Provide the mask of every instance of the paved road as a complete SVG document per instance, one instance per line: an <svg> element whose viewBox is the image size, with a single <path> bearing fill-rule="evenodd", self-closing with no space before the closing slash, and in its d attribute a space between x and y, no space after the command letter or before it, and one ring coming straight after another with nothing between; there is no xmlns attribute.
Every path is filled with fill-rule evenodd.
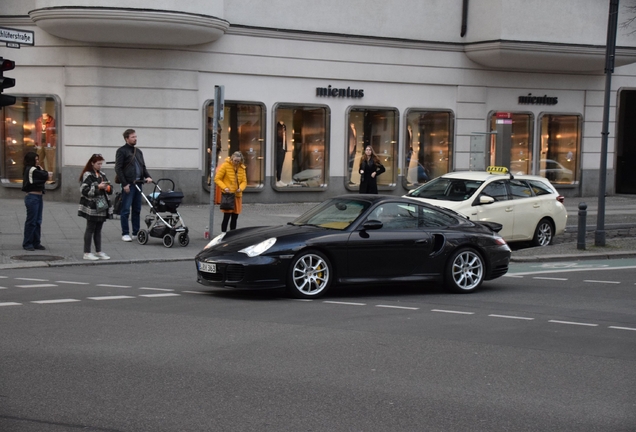
<svg viewBox="0 0 636 432"><path fill-rule="evenodd" d="M636 379L632 371L636 355L636 288L632 270L621 262L607 261L615 271L572 271L554 276L513 266L510 276L487 283L482 291L469 295L449 295L435 285L341 289L318 301L293 301L279 292L254 293L211 290L194 283L194 264L187 262L100 266L49 268L1 270L0 291L0 430L5 431L251 431L389 431L491 431L495 430L628 431L636 429Z"/></svg>

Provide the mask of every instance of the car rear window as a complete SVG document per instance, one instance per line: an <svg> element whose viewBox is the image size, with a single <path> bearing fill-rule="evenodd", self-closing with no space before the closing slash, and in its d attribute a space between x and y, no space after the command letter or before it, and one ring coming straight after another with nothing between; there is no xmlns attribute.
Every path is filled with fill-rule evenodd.
<svg viewBox="0 0 636 432"><path fill-rule="evenodd" d="M532 188L533 192L538 196L543 195L556 193L551 189L551 187L537 180L529 180L528 182Z"/></svg>
<svg viewBox="0 0 636 432"><path fill-rule="evenodd" d="M509 184L511 192L513 199L520 199L532 197L533 193L531 189L527 183L523 181L519 180L510 180Z"/></svg>
<svg viewBox="0 0 636 432"><path fill-rule="evenodd" d="M439 177L429 182L428 182L409 193L408 196L449 201L463 201L469 199L481 185L483 181Z"/></svg>

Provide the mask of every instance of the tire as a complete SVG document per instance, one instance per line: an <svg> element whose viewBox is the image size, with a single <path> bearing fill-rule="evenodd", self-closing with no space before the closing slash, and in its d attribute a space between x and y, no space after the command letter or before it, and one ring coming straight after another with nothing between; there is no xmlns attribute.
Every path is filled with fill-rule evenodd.
<svg viewBox="0 0 636 432"><path fill-rule="evenodd" d="M469 248L464 248L456 251L452 254L446 265L445 280L445 286L448 291L456 293L466 293L473 292L479 288L484 280L486 268L484 260L480 253L473 249Z"/></svg>
<svg viewBox="0 0 636 432"><path fill-rule="evenodd" d="M177 239L179 246L184 247L186 247L189 243L189 237L187 233L183 232L182 232L178 234Z"/></svg>
<svg viewBox="0 0 636 432"><path fill-rule="evenodd" d="M331 285L333 276L333 268L327 257L323 254L317 251L304 251L294 258L290 267L287 286L290 295L296 298L310 299L322 297L328 290Z"/></svg>
<svg viewBox="0 0 636 432"><path fill-rule="evenodd" d="M554 237L554 227L552 223L547 219L542 219L538 224L535 230L534 235L532 241L532 246L547 246L553 243Z"/></svg>
<svg viewBox="0 0 636 432"><path fill-rule="evenodd" d="M149 236L148 231L144 229L140 229L142 230L139 230L137 236L137 240L139 244L143 245L147 244Z"/></svg>
<svg viewBox="0 0 636 432"><path fill-rule="evenodd" d="M169 234L167 234L163 236L163 244L166 248L170 248L172 247L174 243L174 238Z"/></svg>

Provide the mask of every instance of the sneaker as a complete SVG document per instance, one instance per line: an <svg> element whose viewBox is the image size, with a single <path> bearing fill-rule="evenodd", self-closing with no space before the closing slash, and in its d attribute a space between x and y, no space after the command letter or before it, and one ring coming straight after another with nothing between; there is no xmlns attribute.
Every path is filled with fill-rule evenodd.
<svg viewBox="0 0 636 432"><path fill-rule="evenodd" d="M83 258L85 260L90 260L92 261L99 260L99 257L92 253L84 253Z"/></svg>
<svg viewBox="0 0 636 432"><path fill-rule="evenodd" d="M46 249L43 245L39 244L41 245L34 246L34 249L39 250L46 250Z"/></svg>
<svg viewBox="0 0 636 432"><path fill-rule="evenodd" d="M127 234L122 236L122 240L126 242L132 242L132 239L130 235Z"/></svg>
<svg viewBox="0 0 636 432"><path fill-rule="evenodd" d="M24 250L29 251L33 251L36 249L32 246L26 246L28 247L23 247Z"/></svg>
<svg viewBox="0 0 636 432"><path fill-rule="evenodd" d="M281 181L277 181L276 183L276 187L286 187L287 185L287 184Z"/></svg>
<svg viewBox="0 0 636 432"><path fill-rule="evenodd" d="M104 260L108 260L111 258L108 255L103 252L98 252L95 254L98 258L99 259Z"/></svg>

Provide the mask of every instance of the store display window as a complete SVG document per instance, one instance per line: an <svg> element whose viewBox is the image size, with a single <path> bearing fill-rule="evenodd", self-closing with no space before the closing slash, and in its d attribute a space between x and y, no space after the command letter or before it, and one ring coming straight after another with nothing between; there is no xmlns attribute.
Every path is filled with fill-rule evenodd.
<svg viewBox="0 0 636 432"><path fill-rule="evenodd" d="M538 174L548 179L552 183L561 185L576 184L578 179L577 175L580 159L580 150L582 116L578 115L556 114L543 114L539 116L540 138L540 158L538 162Z"/></svg>
<svg viewBox="0 0 636 432"><path fill-rule="evenodd" d="M220 166L233 152L240 151L243 155L245 160L247 179L247 191L263 188L265 173L264 166L265 146L265 108L263 104L257 103L225 101L224 108L224 119L218 122L218 128L216 154L217 159L216 166ZM214 102L212 101L205 106L206 117L205 152L205 163L206 183L209 191L211 181L211 159L213 136L213 122Z"/></svg>
<svg viewBox="0 0 636 432"><path fill-rule="evenodd" d="M330 113L329 108L322 106L305 106L280 104L275 107L274 112L275 123L273 132L274 142L274 173L275 189L284 191L306 188L323 188L327 187L328 174L327 170L328 150L328 121Z"/></svg>
<svg viewBox="0 0 636 432"><path fill-rule="evenodd" d="M445 111L436 111L413 109L407 112L406 117L405 148L405 157L403 181L406 188L412 188L451 171L451 154L453 147L452 139L453 133L452 129L454 120L451 112Z"/></svg>
<svg viewBox="0 0 636 432"><path fill-rule="evenodd" d="M59 119L59 110L60 104L54 96L16 96L16 103L10 106L2 107L0 113L0 135L2 146L0 164L1 168L0 177L3 185L21 185L23 178L23 158L29 152L34 152L38 154L42 168L49 172L48 188L55 188L59 183L58 148L58 134L57 123Z"/></svg>
<svg viewBox="0 0 636 432"><path fill-rule="evenodd" d="M345 183L346 188L353 191L358 191L360 184L360 164L366 147L370 144L386 171L377 177L378 190L388 190L394 188L397 182L398 138L398 127L399 111L394 108L376 108L354 107L349 110L347 120L347 129L348 145L345 145L347 167Z"/></svg>
<svg viewBox="0 0 636 432"><path fill-rule="evenodd" d="M506 147L510 153L510 171L514 174L532 174L533 148L532 144L533 140L533 136L532 132L534 119L532 113L510 113L510 118L499 121L511 121L511 126L509 136L498 138L506 142ZM497 134L490 134L490 156L488 165L496 165L496 146ZM493 112L490 118L490 126L491 132L497 132L497 113Z"/></svg>

